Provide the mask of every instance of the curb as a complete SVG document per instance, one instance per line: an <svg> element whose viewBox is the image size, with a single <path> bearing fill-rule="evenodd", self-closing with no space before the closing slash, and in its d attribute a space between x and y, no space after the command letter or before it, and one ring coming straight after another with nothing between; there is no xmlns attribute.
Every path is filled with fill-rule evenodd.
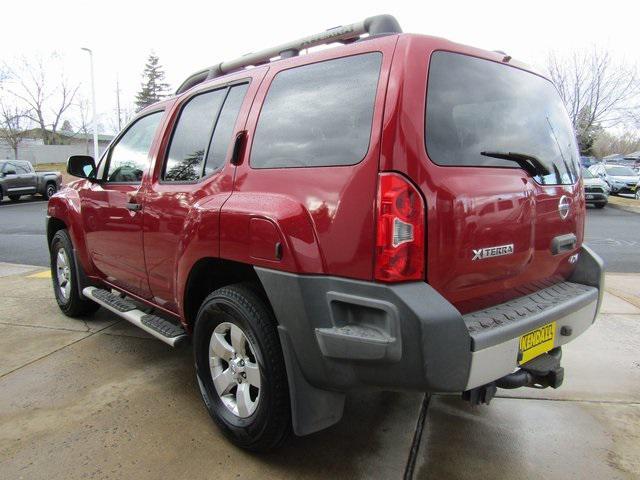
<svg viewBox="0 0 640 480"><path fill-rule="evenodd" d="M635 202L637 201L633 200L625 198L621 198L610 196L609 200L607 205L611 207L631 213L640 214L640 202L637 202L639 205L630 205L626 203L626 201Z"/></svg>

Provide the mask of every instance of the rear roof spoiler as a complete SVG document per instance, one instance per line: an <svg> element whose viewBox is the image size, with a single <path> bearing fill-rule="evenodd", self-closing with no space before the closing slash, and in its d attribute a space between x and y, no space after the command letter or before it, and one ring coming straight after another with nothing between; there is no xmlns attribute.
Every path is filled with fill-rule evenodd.
<svg viewBox="0 0 640 480"><path fill-rule="evenodd" d="M336 42L349 43L355 41L363 34L376 35L402 33L402 30L397 20L392 15L380 15L366 18L365 20L348 25L335 27L322 32L253 53L247 54L239 58L217 64L209 68L198 71L187 78L177 90L175 94L180 94L194 86L203 82L249 66L255 66L267 63L273 58L278 57L282 59L297 56L301 50Z"/></svg>

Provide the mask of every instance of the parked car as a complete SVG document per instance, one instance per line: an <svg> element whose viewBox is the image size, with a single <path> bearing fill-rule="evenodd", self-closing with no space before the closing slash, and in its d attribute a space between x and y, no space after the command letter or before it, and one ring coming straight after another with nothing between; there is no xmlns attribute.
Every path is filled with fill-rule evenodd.
<svg viewBox="0 0 640 480"><path fill-rule="evenodd" d="M581 156L580 159L581 165L586 168L598 163L598 161L595 157L591 156Z"/></svg>
<svg viewBox="0 0 640 480"><path fill-rule="evenodd" d="M582 173L585 195L585 200L587 204L591 204L598 208L602 208L608 203L609 188L605 181L599 177L594 175L587 169L583 167Z"/></svg>
<svg viewBox="0 0 640 480"><path fill-rule="evenodd" d="M634 193L636 184L640 181L640 176L633 170L627 166L617 165L606 165L600 164L590 167L589 169L593 174L598 176L608 183L612 194L630 193Z"/></svg>
<svg viewBox="0 0 640 480"><path fill-rule="evenodd" d="M507 55L464 46L440 38L403 33L393 16L378 16L249 55L197 72L185 81L174 97L146 108L117 136L96 166L92 157L74 156L68 160L68 172L80 178L49 201L47 231L54 293L61 310L68 316L88 315L102 306L172 346L191 336L197 382L206 408L221 429L234 443L249 450L268 450L281 444L290 430L301 436L329 427L342 417L346 392L371 388L460 393L473 404L488 403L498 388L558 387L562 384L561 347L581 335L594 322L602 296L602 261L583 241L586 202L580 180L579 155L571 123L552 83ZM302 49L337 42L345 44L302 55Z"/></svg>
<svg viewBox="0 0 640 480"><path fill-rule="evenodd" d="M53 171L49 172L36 172L30 162L21 160L0 160L0 202L6 194L11 201L18 201L21 196L38 194L43 196L47 200L60 188L62 181L61 173Z"/></svg>

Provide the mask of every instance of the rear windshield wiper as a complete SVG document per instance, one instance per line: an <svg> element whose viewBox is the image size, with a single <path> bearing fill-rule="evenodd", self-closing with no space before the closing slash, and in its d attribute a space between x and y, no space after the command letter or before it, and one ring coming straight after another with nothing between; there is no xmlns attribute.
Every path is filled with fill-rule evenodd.
<svg viewBox="0 0 640 480"><path fill-rule="evenodd" d="M521 168L522 168L528 172L533 176L540 175L544 176L550 174L549 169L536 157L531 155L515 152L485 151L479 153L484 156L506 160L513 161L519 164Z"/></svg>

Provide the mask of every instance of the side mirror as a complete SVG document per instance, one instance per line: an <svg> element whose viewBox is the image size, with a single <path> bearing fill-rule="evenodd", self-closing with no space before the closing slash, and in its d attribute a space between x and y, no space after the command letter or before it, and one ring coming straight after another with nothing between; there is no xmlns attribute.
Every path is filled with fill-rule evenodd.
<svg viewBox="0 0 640 480"><path fill-rule="evenodd" d="M91 176L95 170L95 164L94 160L92 156L84 155L73 155L68 158L67 165L67 173L73 176L81 178L91 178Z"/></svg>

